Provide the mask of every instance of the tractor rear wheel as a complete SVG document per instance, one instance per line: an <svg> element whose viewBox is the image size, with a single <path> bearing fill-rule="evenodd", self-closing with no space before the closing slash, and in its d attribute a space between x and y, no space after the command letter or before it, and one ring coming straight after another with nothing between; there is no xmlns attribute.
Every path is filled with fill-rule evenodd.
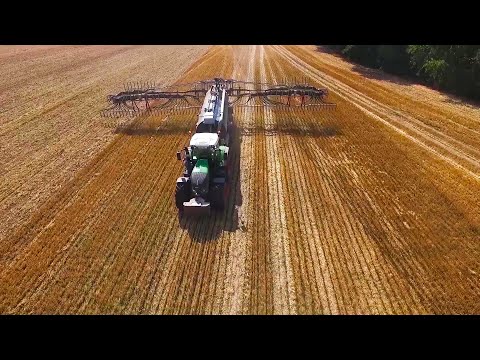
<svg viewBox="0 0 480 360"><path fill-rule="evenodd" d="M223 210L225 206L225 185L223 184L215 184L211 189L211 195L210 200L212 207L216 209Z"/></svg>
<svg viewBox="0 0 480 360"><path fill-rule="evenodd" d="M190 191L189 186L190 184L186 182L177 182L176 185L175 196L175 200L177 208L181 211L183 211L183 203L187 201L189 201L189 195Z"/></svg>

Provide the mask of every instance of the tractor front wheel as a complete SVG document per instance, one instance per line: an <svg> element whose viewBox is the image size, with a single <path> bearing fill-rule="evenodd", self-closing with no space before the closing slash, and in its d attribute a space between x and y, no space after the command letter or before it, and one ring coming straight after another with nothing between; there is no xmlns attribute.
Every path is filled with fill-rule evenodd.
<svg viewBox="0 0 480 360"><path fill-rule="evenodd" d="M225 185L223 184L216 184L212 187L211 192L211 197L210 201L213 208L220 210L223 210L225 206Z"/></svg>

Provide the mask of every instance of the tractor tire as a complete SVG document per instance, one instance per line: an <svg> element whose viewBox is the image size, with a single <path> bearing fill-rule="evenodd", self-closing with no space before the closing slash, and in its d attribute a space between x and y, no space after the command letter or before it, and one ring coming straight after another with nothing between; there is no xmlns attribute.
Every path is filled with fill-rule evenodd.
<svg viewBox="0 0 480 360"><path fill-rule="evenodd" d="M177 182L176 184L175 197L176 207L181 211L183 211L183 203L190 200L189 196L190 194L189 187L190 183L188 182L180 183L182 182Z"/></svg>
<svg viewBox="0 0 480 360"><path fill-rule="evenodd" d="M211 189L211 193L210 200L212 208L220 210L223 210L225 207L225 185L223 184L215 184Z"/></svg>

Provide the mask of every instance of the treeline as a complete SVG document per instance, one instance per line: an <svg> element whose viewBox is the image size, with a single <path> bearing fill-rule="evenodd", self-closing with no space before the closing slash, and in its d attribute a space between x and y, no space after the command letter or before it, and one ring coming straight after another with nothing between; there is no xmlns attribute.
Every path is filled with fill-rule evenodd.
<svg viewBox="0 0 480 360"><path fill-rule="evenodd" d="M480 45L330 45L329 48L362 65L369 67L381 69L387 72L402 76L414 77L433 87L473 99L480 100Z"/></svg>

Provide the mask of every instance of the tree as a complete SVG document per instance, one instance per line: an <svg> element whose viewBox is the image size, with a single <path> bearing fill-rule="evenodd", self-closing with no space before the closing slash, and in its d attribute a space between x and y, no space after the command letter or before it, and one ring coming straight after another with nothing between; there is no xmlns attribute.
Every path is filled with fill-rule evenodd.
<svg viewBox="0 0 480 360"><path fill-rule="evenodd" d="M408 46L404 45L379 45L377 51L377 63L380 69L389 72L401 75L405 75L410 73L409 56L406 50Z"/></svg>
<svg viewBox="0 0 480 360"><path fill-rule="evenodd" d="M418 78L441 89L480 100L480 45L330 45L329 47L335 51L340 52L349 59L362 65L374 68L379 68L387 72L403 75L414 75Z"/></svg>

